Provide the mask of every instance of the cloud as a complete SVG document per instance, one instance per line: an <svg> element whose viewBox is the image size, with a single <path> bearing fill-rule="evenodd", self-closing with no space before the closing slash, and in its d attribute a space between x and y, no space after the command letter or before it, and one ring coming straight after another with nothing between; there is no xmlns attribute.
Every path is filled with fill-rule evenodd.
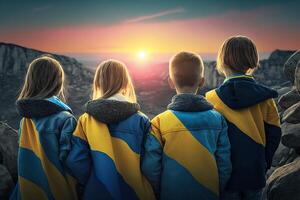
<svg viewBox="0 0 300 200"><path fill-rule="evenodd" d="M36 7L31 10L34 12L41 12L49 10L52 6L50 5L46 5L42 6Z"/></svg>
<svg viewBox="0 0 300 200"><path fill-rule="evenodd" d="M135 18L128 19L123 22L127 23L136 23L146 21L153 19L158 18L165 16L174 14L181 13L185 11L183 8L179 7L177 8L166 10L156 13L149 15L140 16Z"/></svg>

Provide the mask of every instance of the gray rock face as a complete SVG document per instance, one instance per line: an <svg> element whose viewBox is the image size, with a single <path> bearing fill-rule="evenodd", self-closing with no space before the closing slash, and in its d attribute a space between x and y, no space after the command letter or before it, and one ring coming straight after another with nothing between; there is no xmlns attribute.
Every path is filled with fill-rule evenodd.
<svg viewBox="0 0 300 200"><path fill-rule="evenodd" d="M287 109L293 105L300 101L300 96L299 92L295 89L292 89L292 90L281 96L278 101L278 104L282 110L286 110Z"/></svg>
<svg viewBox="0 0 300 200"><path fill-rule="evenodd" d="M12 191L15 185L15 184L9 172L5 166L1 164L0 165L0 199L4 200L5 199L9 199L9 195Z"/></svg>
<svg viewBox="0 0 300 200"><path fill-rule="evenodd" d="M298 123L299 123L300 115L300 100L299 102L291 106L287 109L284 112L282 116L282 121L295 124Z"/></svg>
<svg viewBox="0 0 300 200"><path fill-rule="evenodd" d="M18 141L18 137L17 132L6 124L2 122L0 122L0 199L8 199L8 195L10 194L17 180L17 161Z"/></svg>
<svg viewBox="0 0 300 200"><path fill-rule="evenodd" d="M299 200L300 198L300 192L299 188L300 178L300 158L299 158L294 161L293 162L278 168L274 171L267 181L267 184L264 196L269 200Z"/></svg>
<svg viewBox="0 0 300 200"><path fill-rule="evenodd" d="M280 143L277 150L276 151L273 158L272 165L274 168L282 166L291 162L298 156L295 150L287 147Z"/></svg>
<svg viewBox="0 0 300 200"><path fill-rule="evenodd" d="M293 83L294 80L295 84L290 92L288 92L280 97L278 104L280 108L282 136L281 143L274 156L273 162L272 164L275 170L269 172L270 176L267 181L267 184L264 191L264 198L270 200L296 200L300 199L300 96L299 92L297 88L299 83L299 72L297 67L295 71L295 66L297 55L300 59L300 53L298 50L298 53L294 54L288 61L285 66L285 73Z"/></svg>
<svg viewBox="0 0 300 200"><path fill-rule="evenodd" d="M18 128L18 124L20 119L16 112L14 104L24 80L25 74L27 70L29 63L36 58L40 56L49 53L22 47L17 45L2 43L0 43L0 89L1 93L0 98L0 120L7 120L8 123L15 128ZM73 58L59 55L50 54L61 63L66 75L66 85L67 101L73 110L75 115L79 115L83 112L82 105L89 99L89 95L92 82L92 73L80 63Z"/></svg>
<svg viewBox="0 0 300 200"><path fill-rule="evenodd" d="M282 141L281 139L282 144L289 148L293 148L296 150L298 150L300 147L300 123L295 124L287 123L289 122L285 122L281 125L282 131Z"/></svg>
<svg viewBox="0 0 300 200"><path fill-rule="evenodd" d="M17 178L17 163L18 141L18 137L17 132L6 124L2 122L0 122L0 162L5 166L6 166L11 175L14 179L15 181Z"/></svg>
<svg viewBox="0 0 300 200"><path fill-rule="evenodd" d="M287 78L293 83L294 83L295 77L294 78L295 74L295 70L297 65L300 60L300 50L299 50L296 52L291 56L290 57L284 65L284 72Z"/></svg>

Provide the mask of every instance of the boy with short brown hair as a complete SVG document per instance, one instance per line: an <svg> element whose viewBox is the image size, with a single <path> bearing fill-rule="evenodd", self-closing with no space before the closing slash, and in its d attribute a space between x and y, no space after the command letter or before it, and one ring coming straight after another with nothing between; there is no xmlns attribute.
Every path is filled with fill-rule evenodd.
<svg viewBox="0 0 300 200"><path fill-rule="evenodd" d="M219 194L224 187L231 174L230 149L230 145L227 134L227 125L222 115L213 109L213 106L206 101L203 96L196 95L197 91L204 84L204 68L202 60L199 55L188 52L180 52L173 57L170 61L169 68L169 83L172 89L176 90L177 94L172 98L172 102L168 106L168 110L155 117L152 121L152 128L146 139L144 146L145 150L142 160L142 170L152 185L158 199L219 199Z"/></svg>

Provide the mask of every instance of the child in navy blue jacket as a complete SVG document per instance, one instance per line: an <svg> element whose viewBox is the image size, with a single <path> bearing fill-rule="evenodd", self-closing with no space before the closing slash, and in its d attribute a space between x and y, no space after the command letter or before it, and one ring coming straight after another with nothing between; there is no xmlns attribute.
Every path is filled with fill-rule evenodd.
<svg viewBox="0 0 300 200"><path fill-rule="evenodd" d="M271 166L273 156L279 144L281 136L280 122L275 103L273 99L277 97L277 92L256 82L254 78L249 74L258 66L258 54L255 45L249 38L241 36L236 36L230 38L225 41L219 51L217 64L218 70L226 76L224 83L218 88L207 93L206 98L213 104L215 108L226 117L228 125L228 132L231 145L231 157L233 168L232 174L222 198L230 200L241 199L250 199L257 200L261 199L262 188L265 186L265 173Z"/></svg>

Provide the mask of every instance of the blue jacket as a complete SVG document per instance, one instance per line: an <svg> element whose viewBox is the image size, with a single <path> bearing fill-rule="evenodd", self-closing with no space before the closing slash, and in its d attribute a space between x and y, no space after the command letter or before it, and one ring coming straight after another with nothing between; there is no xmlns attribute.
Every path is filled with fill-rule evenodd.
<svg viewBox="0 0 300 200"><path fill-rule="evenodd" d="M26 200L37 199L41 200L45 199L52 200L52 199L69 200L77 198L76 194L75 183L71 176L67 174L64 164L67 155L71 148L71 141L72 133L76 126L76 120L73 115L70 108L56 97L43 100L31 99L21 100L17 101L17 109L20 115L23 117L20 124L19 135L18 170L18 183L10 199L19 199Z"/></svg>
<svg viewBox="0 0 300 200"><path fill-rule="evenodd" d="M83 193L82 198L90 200L95 199L154 199L154 195L151 186L141 173L140 166L140 156L142 152L142 143L145 135L148 131L150 123L147 117L139 112L139 105L123 101L103 99L100 99L88 102L86 109L86 113L81 116L78 122L77 128L74 132L72 142L72 150L69 155L66 163L83 188Z"/></svg>
<svg viewBox="0 0 300 200"><path fill-rule="evenodd" d="M154 188L157 198L162 199L196 199L211 200L218 199L219 193L223 189L231 174L230 149L230 145L227 134L227 125L225 119L201 96L190 94L180 94L173 97L172 102L168 107L168 110L158 115L151 121L152 125L152 129L148 135L144 145L145 151L142 162L142 170Z"/></svg>
<svg viewBox="0 0 300 200"><path fill-rule="evenodd" d="M232 175L227 186L228 190L238 191L260 189L265 186L265 172L270 168L273 156L279 144L281 136L280 122L275 103L272 98L277 97L277 92L257 83L252 76L236 76L226 80L220 87L207 93L206 96L207 100L213 104L216 110L223 114L227 120L228 124L228 132L231 145L231 156L233 168Z"/></svg>

